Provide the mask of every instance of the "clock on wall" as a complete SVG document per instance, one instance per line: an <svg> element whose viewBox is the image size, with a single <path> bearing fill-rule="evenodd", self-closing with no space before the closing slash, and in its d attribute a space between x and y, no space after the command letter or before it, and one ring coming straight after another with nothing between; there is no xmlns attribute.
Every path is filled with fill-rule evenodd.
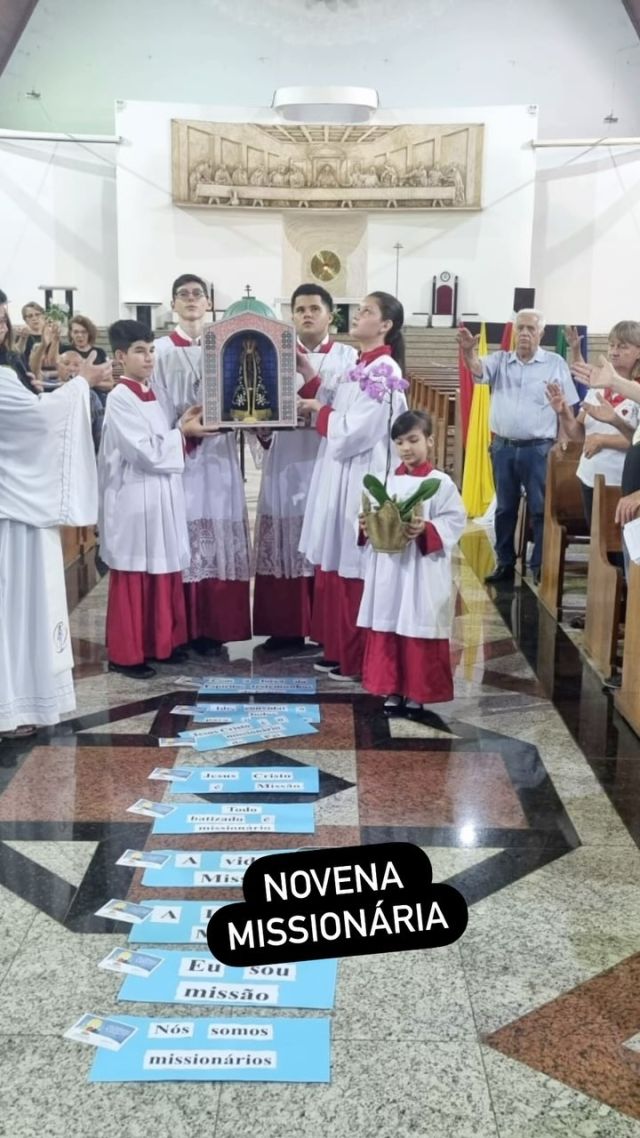
<svg viewBox="0 0 640 1138"><path fill-rule="evenodd" d="M328 250L322 250L314 255L311 260L311 271L314 277L318 280L326 283L332 281L340 273L342 266L340 258L335 252Z"/></svg>

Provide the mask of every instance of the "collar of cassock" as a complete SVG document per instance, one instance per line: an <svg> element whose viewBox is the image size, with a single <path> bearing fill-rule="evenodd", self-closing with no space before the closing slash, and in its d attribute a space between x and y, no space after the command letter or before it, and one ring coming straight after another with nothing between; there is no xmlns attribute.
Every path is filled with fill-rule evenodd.
<svg viewBox="0 0 640 1138"><path fill-rule="evenodd" d="M200 345L200 338L194 339L189 338L182 330L176 329L172 332L171 332L169 337L174 345L183 347L198 346Z"/></svg>
<svg viewBox="0 0 640 1138"><path fill-rule="evenodd" d="M318 346L313 349L309 349L297 338L297 350L302 354L328 354L331 350L333 344L328 335Z"/></svg>
<svg viewBox="0 0 640 1138"><path fill-rule="evenodd" d="M359 353L358 360L358 364L368 365L376 359L384 355L391 355L392 350L390 345L384 344L373 349Z"/></svg>
<svg viewBox="0 0 640 1138"><path fill-rule="evenodd" d="M138 381L133 380L123 376L118 382L124 385L143 402L150 401L155 401L156 397L152 389L144 386Z"/></svg>
<svg viewBox="0 0 640 1138"><path fill-rule="evenodd" d="M434 467L427 461L414 468L413 470L409 470L403 462L395 471L395 475L407 475L419 477L427 476L433 471Z"/></svg>

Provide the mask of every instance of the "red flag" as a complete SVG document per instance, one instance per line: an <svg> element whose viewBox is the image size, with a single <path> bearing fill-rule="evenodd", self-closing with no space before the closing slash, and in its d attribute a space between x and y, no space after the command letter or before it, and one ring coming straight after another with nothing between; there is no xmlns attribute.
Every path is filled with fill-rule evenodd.
<svg viewBox="0 0 640 1138"><path fill-rule="evenodd" d="M501 342L501 349L504 351L512 351L514 348L514 342L515 338L514 333L514 325L512 321L505 324Z"/></svg>

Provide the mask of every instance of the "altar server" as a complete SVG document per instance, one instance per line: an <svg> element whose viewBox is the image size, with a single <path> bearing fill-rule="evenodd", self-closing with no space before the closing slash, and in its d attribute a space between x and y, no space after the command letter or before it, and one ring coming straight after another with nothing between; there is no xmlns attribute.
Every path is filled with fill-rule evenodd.
<svg viewBox="0 0 640 1138"><path fill-rule="evenodd" d="M89 410L90 387L105 380L111 366L95 366L92 359L80 362L78 375L57 391L40 397L25 387L14 370L0 366L0 618L0 736L31 734L37 727L56 724L62 714L74 710L73 666L62 553L58 526L93 526L97 516L97 480Z"/></svg>
<svg viewBox="0 0 640 1138"><path fill-rule="evenodd" d="M324 658L313 666L335 680L351 680L361 675L364 646L364 631L356 625L362 595L364 571L364 550L358 546L358 519L365 473L384 474L388 451L390 422L407 408L405 397L397 390L380 403L363 389L360 382L351 378L354 369L348 369L337 385L333 406L322 405L317 399L300 399L300 412L317 414L316 429L323 438L314 470L301 535L300 550L317 569L311 636L324 646ZM364 298L351 328L360 348L361 374L373 376L381 361L389 365L393 374L400 379L404 362L403 307L395 297L383 292L375 292Z"/></svg>
<svg viewBox="0 0 640 1138"><path fill-rule="evenodd" d="M201 426L199 406L186 408L175 428L170 425L149 384L154 362L152 333L142 324L124 319L111 325L108 336L116 359L125 373L107 400L99 459L101 557L110 568L106 631L106 644L110 670L143 679L156 674L148 659L177 663L187 657L180 648L188 638L182 571L190 563L190 555L182 478L186 437L200 436L206 430Z"/></svg>
<svg viewBox="0 0 640 1138"><path fill-rule="evenodd" d="M387 482L387 493L401 501L412 496L423 480L437 480L440 484L436 494L421 504L422 517L407 524L408 544L401 553L379 553L368 544L366 551L364 590L357 624L366 630L362 686L374 694L387 696L384 707L387 714L420 713L423 704L454 699L449 644L452 615L451 552L465 528L466 515L460 495L449 475L433 468L429 460L433 446L431 417L425 413L409 411L397 418L392 426L392 435L401 462ZM366 518L361 518L361 525L366 535Z"/></svg>
<svg viewBox="0 0 640 1138"><path fill-rule="evenodd" d="M262 646L266 650L301 649L311 630L314 567L298 549L309 488L321 438L307 419L306 425L291 431L276 431L260 435L268 449L265 457L255 525L255 580L253 618L254 635L270 637ZM321 405L332 404L337 382L357 360L354 347L331 340L329 330L333 314L333 300L327 290L316 284L301 284L291 297L292 315L297 334L297 390L301 398L316 398Z"/></svg>
<svg viewBox="0 0 640 1138"><path fill-rule="evenodd" d="M190 561L183 573L189 644L200 654L206 656L219 653L223 642L247 640L251 637L250 588L250 536L243 481L233 431L224 431L194 441L188 445L183 477L190 548ZM157 342L160 348L153 372L152 387L173 426L187 408L202 401L202 365L200 339L210 303L203 282L192 274L183 274L173 284L173 303L181 321L179 329L166 338L170 343Z"/></svg>
<svg viewBox="0 0 640 1138"><path fill-rule="evenodd" d="M154 344L156 361L167 351L174 347L188 347L192 345L199 346L205 314L211 310L208 286L200 276L185 272L175 279L172 286L171 308L178 318L177 326L170 334L156 338Z"/></svg>

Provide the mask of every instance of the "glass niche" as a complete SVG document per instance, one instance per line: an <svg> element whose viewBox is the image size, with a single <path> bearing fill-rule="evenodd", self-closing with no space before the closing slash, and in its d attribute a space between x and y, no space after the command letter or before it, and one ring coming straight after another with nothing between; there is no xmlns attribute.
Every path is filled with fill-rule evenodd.
<svg viewBox="0 0 640 1138"><path fill-rule="evenodd" d="M203 363L203 417L206 425L222 424L232 428L281 427L293 428L297 425L296 398L295 332L292 326L263 313L245 309L230 314L205 328L202 339Z"/></svg>

